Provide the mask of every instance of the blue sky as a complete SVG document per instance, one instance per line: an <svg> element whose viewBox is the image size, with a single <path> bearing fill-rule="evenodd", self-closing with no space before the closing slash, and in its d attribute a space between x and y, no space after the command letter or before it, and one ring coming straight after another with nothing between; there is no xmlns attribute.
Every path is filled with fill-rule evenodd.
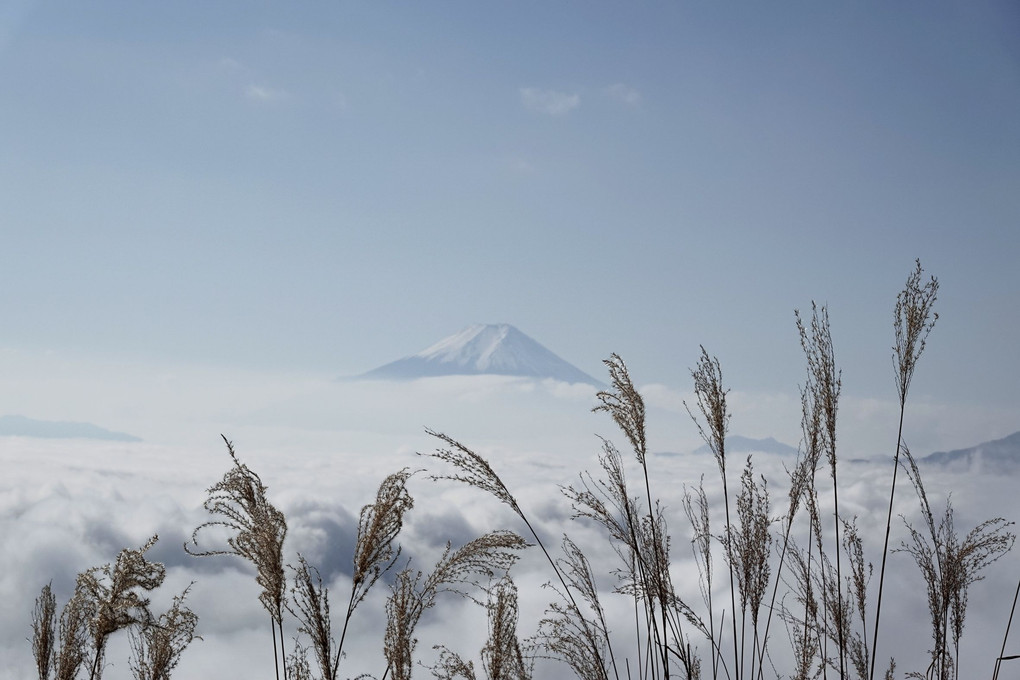
<svg viewBox="0 0 1020 680"><path fill-rule="evenodd" d="M879 3L520 3L14 2L0 13L0 315L4 320L0 347L115 360L303 371L328 376L358 373L419 350L473 322L510 322L591 374L611 351L625 356L637 379L686 388L701 343L719 357L734 388L794 393L803 371L792 310L827 302L847 394L894 398L890 360L892 303L917 257L941 282L940 321L917 377L918 396L949 404L1020 406L1017 345L1020 340L1020 11L1013 2L897 4Z"/></svg>

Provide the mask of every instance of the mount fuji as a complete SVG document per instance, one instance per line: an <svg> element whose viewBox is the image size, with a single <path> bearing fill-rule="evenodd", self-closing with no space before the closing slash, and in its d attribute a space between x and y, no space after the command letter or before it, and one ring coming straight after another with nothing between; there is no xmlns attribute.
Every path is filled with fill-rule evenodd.
<svg viewBox="0 0 1020 680"><path fill-rule="evenodd" d="M601 388L605 385L561 358L510 324L479 324L470 326L455 334L447 337L418 353L381 366L357 377L365 379L408 380L426 377L454 375L500 375L539 378L549 378L570 383L585 383Z"/></svg>

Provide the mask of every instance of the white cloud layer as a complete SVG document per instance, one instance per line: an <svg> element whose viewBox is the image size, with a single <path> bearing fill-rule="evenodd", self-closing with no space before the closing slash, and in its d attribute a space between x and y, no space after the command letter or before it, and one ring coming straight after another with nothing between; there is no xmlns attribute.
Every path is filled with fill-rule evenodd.
<svg viewBox="0 0 1020 680"><path fill-rule="evenodd" d="M536 88L526 87L519 90L522 103L527 110L554 116L563 116L580 106L581 100L577 93L570 94L553 90L545 90Z"/></svg>
<svg viewBox="0 0 1020 680"><path fill-rule="evenodd" d="M230 463L225 453L138 443L6 439L0 441L0 461L6 474L0 482L0 595L6 604L0 615L0 680L24 677L32 666L26 637L32 604L39 588L51 579L61 605L68 597L76 572L112 560L120 548L140 545L153 532L161 537L151 556L168 565L168 582L153 600L159 608L191 581L196 581L190 603L200 617L199 632L204 637L185 653L178 677L211 678L243 672L249 676L269 674L267 622L250 567L232 558L192 558L180 546L207 516L201 508L205 488L220 478ZM437 442L423 436L407 441L412 447L369 456L341 450L274 451L239 444L238 455L263 477L271 499L288 517L287 560L292 563L299 551L320 568L339 612L349 587L349 574L358 507L370 501L379 482L388 472L407 466L445 471L437 462L415 456L414 449L430 451ZM567 530L594 560L610 613L625 617L630 604L611 592L616 557L597 528L569 519L571 509L556 487L576 482L578 470L595 468L596 441L572 451L555 450L530 440L516 445L510 437L500 442L462 440L488 458L551 546ZM524 530L509 510L481 492L449 482L431 482L419 474L410 484L416 502L402 536L405 554L426 570L449 539L457 545L482 532L502 527ZM722 525L719 474L710 456L650 456L651 488L662 500L674 540L673 569L683 597L700 607L696 573L689 554L690 530L679 510L684 487L704 478L716 529ZM898 553L890 556L881 656L896 655L901 670L920 669L928 645L924 588L909 557ZM925 474L936 513L951 489L960 532L1013 508L1013 480L987 475L964 476L932 469ZM889 487L889 465L847 464L841 468L840 504L845 517L857 516L868 559L877 562ZM964 643L967 660L992 657L1009 605L1000 593L1012 591L1014 576L1006 561L992 566L972 591ZM421 628L420 658L430 658L432 644L446 644L469 656L484 644L485 612L452 596L443 599ZM343 674L380 673L385 583L358 610ZM550 593L539 586L552 576L535 551L519 564L516 573L521 593L521 634L532 634ZM787 458L767 455L755 458L755 471L768 478L776 517L784 512ZM108 680L127 678L127 650L122 645L111 647ZM894 513L917 519L917 501L908 485L899 490ZM640 476L623 438L607 426L599 428L622 448L631 480ZM773 652L779 665L788 657L788 644L781 626L774 629ZM824 469L819 475L822 513L831 518L832 495ZM542 665L537 678L563 677L562 667ZM717 602L728 598L723 577L717 573ZM901 521L893 525L893 546L906 537ZM735 480L743 460L732 461L731 482Z"/></svg>
<svg viewBox="0 0 1020 680"><path fill-rule="evenodd" d="M152 556L168 565L168 583L154 601L159 606L193 580L192 606L200 616L199 641L184 656L179 677L204 678L268 673L266 618L250 568L236 560L188 557L181 546L207 517L201 506L207 488L222 477L230 462L218 433L232 437L241 460L258 472L288 519L287 560L293 562L299 551L320 568L340 611L347 592L357 514L386 474L405 467L443 472L433 460L415 454L434 450L439 442L423 433L425 425L449 434L488 458L552 546L566 530L589 550L599 567L610 610L625 616L626 605L610 594L615 555L595 528L570 520L571 509L557 489L595 467L600 434L616 441L624 453L632 480L640 477L625 442L606 413L591 414L594 387L498 376L455 376L398 383L379 381L333 381L312 376L263 374L236 370L81 363L67 358L0 352L0 364L11 386L0 412L20 411L31 417L89 421L144 437L144 443L0 437L0 597L7 604L0 613L0 680L24 677L32 666L26 638L32 603L40 587L51 579L62 605L79 571L111 561L122 547L137 547L155 532L161 536ZM682 403L693 396L665 385L639 385L647 406L651 490L662 498L674 539L674 570L692 602L700 603L695 570L689 559L689 529L679 510L684 487L704 478L719 528L720 486L712 458L690 454L701 443ZM508 509L475 490L417 475L411 485L416 501L401 542L415 565L426 569L448 539L457 544L496 527L523 528ZM903 669L919 669L926 644L924 590L908 557L892 555L885 656L895 651ZM908 408L908 438L919 453L978 443L1001 434L978 437L973 432L1004 427L1010 414L981 414L920 401ZM936 510L951 488L961 530L1016 507L1010 478L930 471L929 492ZM848 464L840 470L842 513L858 518L869 560L876 561L888 497L890 464ZM770 436L796 446L799 436L799 400L785 394L730 393L733 433L756 437ZM844 458L887 453L895 436L894 403L847 398L839 413ZM989 658L1005 611L996 593L1013 591L1005 560L974 588L965 644L968 658ZM424 624L419 648L426 657L433 644L457 644L461 653L477 654L486 626L482 610L448 598ZM368 671L379 677L385 585L359 611L345 677ZM538 555L529 555L516 571L522 594L521 633L531 635L549 594L538 586L551 576ZM768 479L776 516L784 511L787 457L761 456L754 465ZM895 512L916 518L917 504L908 485L898 491ZM111 649L109 680L127 677L126 649ZM774 642L777 661L788 644L780 627ZM562 667L540 669L539 678L563 677ZM894 524L893 546L906 537L901 523ZM744 460L732 461L731 487ZM831 489L822 487L822 504L831 503Z"/></svg>

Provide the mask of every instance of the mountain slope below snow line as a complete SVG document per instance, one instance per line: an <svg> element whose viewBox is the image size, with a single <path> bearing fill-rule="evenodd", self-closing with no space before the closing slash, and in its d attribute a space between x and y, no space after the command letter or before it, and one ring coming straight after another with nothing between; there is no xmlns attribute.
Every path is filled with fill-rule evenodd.
<svg viewBox="0 0 1020 680"><path fill-rule="evenodd" d="M499 375L554 379L570 383L585 383L601 388L605 385L561 358L510 324L477 324L469 327L440 341L418 353L381 366L357 377L364 379L410 380L427 377L455 375Z"/></svg>
<svg viewBox="0 0 1020 680"><path fill-rule="evenodd" d="M76 438L131 442L139 442L143 440L130 434L111 431L91 423L38 420L16 415L0 416L0 436L13 436L43 438Z"/></svg>
<svg viewBox="0 0 1020 680"><path fill-rule="evenodd" d="M925 463L942 465L951 468L962 468L985 472L1015 472L1020 469L1020 431L1004 438L979 444L968 448L944 452L935 452L921 459Z"/></svg>

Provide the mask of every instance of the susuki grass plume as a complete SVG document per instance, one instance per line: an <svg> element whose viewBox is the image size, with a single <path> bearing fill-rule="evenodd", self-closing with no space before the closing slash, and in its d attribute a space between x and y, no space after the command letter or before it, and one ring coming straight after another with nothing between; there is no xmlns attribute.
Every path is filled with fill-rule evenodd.
<svg viewBox="0 0 1020 680"><path fill-rule="evenodd" d="M644 465L647 451L645 428L645 409L643 399L634 386L625 364L620 356L614 353L609 359L603 361L609 371L612 390L599 391L596 396L601 403L592 410L608 412L631 443L640 464Z"/></svg>
<svg viewBox="0 0 1020 680"><path fill-rule="evenodd" d="M801 343L807 362L807 380L803 390L811 394L812 406L817 412L812 416L820 420L816 436L820 436L820 444L828 460L834 497L833 526L836 582L835 589L835 611L841 615L845 612L842 588L840 525L836 445L836 429L839 397L841 392L841 372L836 367L828 313L826 306L819 307L812 301L812 315L810 326L806 327L798 311L794 312ZM845 626L838 624L836 640L838 650L840 677L847 677Z"/></svg>
<svg viewBox="0 0 1020 680"><path fill-rule="evenodd" d="M454 680L458 678L465 680L477 680L473 661L463 659L460 655L444 646L438 645L433 648L439 652L439 656L435 665L429 668L436 680Z"/></svg>
<svg viewBox="0 0 1020 680"><path fill-rule="evenodd" d="M1016 537L1008 528L1014 524L1000 517L986 520L970 531L961 541L954 524L954 509L949 498L940 519L936 522L915 460L907 448L903 446L904 468L916 492L922 511L923 531L905 520L911 541L902 543L900 550L912 556L920 571L926 586L933 645L930 664L925 674L911 673L910 677L950 680L959 678L960 660L960 639L963 633L970 585L984 577L980 574L988 565L998 560L1013 547Z"/></svg>
<svg viewBox="0 0 1020 680"><path fill-rule="evenodd" d="M299 554L297 567L290 567L293 572L291 595L286 607L299 621L298 633L308 636L323 680L333 680L335 676L333 652L334 641L332 637L328 590L324 585L317 569L311 565ZM298 667L302 666L302 659L307 666L307 659L296 657L292 654L292 660L288 662L290 666ZM295 645L295 653L302 654L298 650L299 645Z"/></svg>
<svg viewBox="0 0 1020 680"><path fill-rule="evenodd" d="M518 558L518 552L528 546L523 538L511 531L494 531L475 539L456 550L449 544L432 572L426 576L423 572L406 568L397 573L386 606L387 621L384 639L384 655L387 662L386 675L392 674L394 680L407 680L411 677L414 650L418 641L414 634L423 614L434 606L440 593L451 592L468 597L477 602L482 603L473 593L480 589L486 591L485 584L506 574Z"/></svg>
<svg viewBox="0 0 1020 680"><path fill-rule="evenodd" d="M386 477L378 489L375 502L362 507L359 516L358 537L355 550L353 579L352 608L362 601L381 575L392 567L399 557L400 549L395 542L402 528L404 515L413 507L413 499L407 490L407 482L413 473L406 468Z"/></svg>
<svg viewBox="0 0 1020 680"><path fill-rule="evenodd" d="M770 558L772 542L770 508L767 483L763 477L759 480L754 473L751 457L747 456L747 464L741 476L741 488L737 497L737 510L740 526L730 544L732 551L730 558L736 566L738 588L743 628L746 613L750 614L752 625L752 650L751 669L753 678L755 661L759 661L760 644L759 616L770 578ZM742 630L741 639L747 639Z"/></svg>
<svg viewBox="0 0 1020 680"><path fill-rule="evenodd" d="M481 652L481 664L487 680L531 680L533 661L526 652L517 634L517 628L519 616L517 587L509 576L503 576L489 591L489 598L486 606L489 628L488 639ZM440 652L437 664L431 668L434 677L444 680L452 680L458 677L468 680L476 680L474 664L445 646L438 645L433 648Z"/></svg>
<svg viewBox="0 0 1020 680"><path fill-rule="evenodd" d="M179 595L174 597L171 607L157 618L140 627L139 632L132 632L131 643L133 654L130 664L135 680L169 680L172 672L177 665L184 650L196 639L202 639L195 632L199 617L183 603L192 585L190 585Z"/></svg>
<svg viewBox="0 0 1020 680"><path fill-rule="evenodd" d="M284 660L284 678L286 676L283 623L286 578L284 570L283 545L287 530L284 514L269 502L266 496L267 487L256 473L238 460L231 441L223 437L234 466L226 473L221 481L209 488L204 507L211 514L221 518L203 523L192 532L191 544L185 544L185 550L193 556L236 555L252 563L256 570L256 582L262 589L259 599L271 617L274 657L278 676L280 663ZM219 527L230 532L225 549L192 550L191 545L198 546L198 535L204 530ZM276 636L278 628L280 636L278 657Z"/></svg>
<svg viewBox="0 0 1020 680"><path fill-rule="evenodd" d="M386 477L380 485L374 503L363 506L359 515L358 535L354 555L354 568L352 588L339 644L333 658L331 674L323 676L327 680L338 678L339 665L348 628L354 612L380 577L394 566L401 552L396 540L403 526L404 516L415 504L407 489L407 482L415 473L406 468ZM319 608L324 604L328 613L328 592L321 588ZM313 643L319 646L326 645L328 636L313 636ZM324 654L322 650L317 650L317 655Z"/></svg>
<svg viewBox="0 0 1020 680"><path fill-rule="evenodd" d="M295 640L294 648L286 661L288 677L292 680L313 680L312 671L307 656L308 650L297 640Z"/></svg>
<svg viewBox="0 0 1020 680"><path fill-rule="evenodd" d="M862 537L860 536L855 517L849 521L844 520L843 546L848 558L851 574L847 579L848 583L848 609L856 612L861 631L848 631L845 635L849 662L859 680L866 680L870 667L870 652L867 633L867 590L873 571L873 564L865 562Z"/></svg>
<svg viewBox="0 0 1020 680"><path fill-rule="evenodd" d="M123 549L114 562L88 569L78 575L74 593L65 605L58 620L56 616L56 598L49 584L45 585L37 599L32 619L32 647L40 680L49 680L51 672L56 680L75 680L84 666L88 666L90 680L101 678L104 668L105 651L109 637L118 631L130 628L144 632L167 626L165 618L153 619L149 609L149 599L143 594L161 586L165 576L164 565L146 560L145 554L157 541L155 534L140 549ZM143 677L167 679L177 657L171 655L171 663L167 664L162 675L149 675ZM196 617L189 626L192 634Z"/></svg>
<svg viewBox="0 0 1020 680"><path fill-rule="evenodd" d="M32 648L37 667L39 680L49 680L50 673L56 652L57 641L56 636L56 600L51 588L51 584L46 584L42 589L40 594L36 600L32 618Z"/></svg>
<svg viewBox="0 0 1020 680"><path fill-rule="evenodd" d="M694 495L686 486L682 500L682 506L693 531L691 544L699 574L699 586L709 619L709 627L706 635L712 646L712 677L717 679L719 671L719 658L721 651L717 641L715 630L713 600L712 596L713 578L712 538L710 516L710 505L704 487L703 475Z"/></svg>
<svg viewBox="0 0 1020 680"><path fill-rule="evenodd" d="M605 613L600 601L592 567L582 550L571 540L565 536L562 543L564 557L559 560L560 566L570 586L581 595L593 619L572 606L566 595L553 587L560 596L561 601L551 603L540 623L536 643L549 656L560 659L571 668L579 680L608 680L606 657L612 650Z"/></svg>
<svg viewBox="0 0 1020 680"><path fill-rule="evenodd" d="M489 624L489 634L487 642L481 652L481 661L488 680L531 680L532 662L527 656L517 633L519 615L517 587L509 576L504 576L491 588L487 609Z"/></svg>
<svg viewBox="0 0 1020 680"><path fill-rule="evenodd" d="M434 481L449 480L460 482L488 493L509 507L524 523L555 574L571 606L581 620L585 621L575 597L556 561L549 552L537 531L511 492L485 459L478 454L446 434L427 429L427 433L443 441L447 446L438 449L427 456L452 466L457 471L451 474L430 475ZM596 640L597 636L593 630L588 630L585 635L590 638L593 646L597 644Z"/></svg>
<svg viewBox="0 0 1020 680"><path fill-rule="evenodd" d="M149 599L143 596L141 592L153 590L161 585L165 577L165 567L161 564L148 561L144 554L158 541L155 535L138 550L125 549L120 552L114 563L92 568L80 574L77 581L77 589L88 603L88 610L92 615L88 625L91 641L92 668L90 678L95 680L102 676L103 659L108 638L115 632L137 624L148 625L152 619L149 609Z"/></svg>
<svg viewBox="0 0 1020 680"><path fill-rule="evenodd" d="M725 517L725 525L722 537L725 555L732 555L732 524L730 512L726 463L726 439L730 418L727 402L728 390L723 387L721 366L717 358L710 357L705 348L701 346L701 356L696 367L691 370L697 406L704 423L693 413L685 401L685 407L700 435L712 452L719 469L723 490ZM735 567L732 560L728 560L730 581L731 616L734 654L734 664L733 673L738 673L741 667L736 620L736 580Z"/></svg>
<svg viewBox="0 0 1020 680"><path fill-rule="evenodd" d="M904 288L898 295L894 310L894 322L895 344L893 348L893 359L899 404L899 421L887 518L886 530L880 570L872 648L872 657L869 678L874 680L881 616L882 601L897 475L903 438L903 427L906 399L917 363L926 346L926 341L939 316L934 310L939 284L934 275L922 285L923 271L918 258L915 268L908 277Z"/></svg>
<svg viewBox="0 0 1020 680"><path fill-rule="evenodd" d="M639 521L636 512L628 512L623 518L631 525L626 528L634 544L629 557L632 561L642 602L645 606L650 638L658 657L652 660L658 664L663 676L668 679L670 675L671 654L679 663L688 677L698 672L699 663L683 631L684 619L690 619L691 609L676 597L669 571L669 536L665 516L651 491L648 466L644 402L630 377L627 367L619 355L614 354L603 362L609 370L612 389L597 392L596 397L600 403L592 410L608 412L630 442L642 472L646 507Z"/></svg>
<svg viewBox="0 0 1020 680"><path fill-rule="evenodd" d="M798 451L798 456L792 470L788 470L790 485L788 492L787 512L783 522L782 542L779 561L773 583L772 594L767 608L768 612L762 637L757 676L758 680L764 680L764 662L768 655L768 644L772 621L777 609L777 597L788 552L791 546L793 525L808 486L813 478L813 468L808 467L813 463L802 451ZM705 518L705 524L707 528L707 501L703 501ZM704 497L703 488L700 495Z"/></svg>
<svg viewBox="0 0 1020 680"><path fill-rule="evenodd" d="M86 663L88 655L89 623L94 612L94 605L80 588L76 588L74 593L62 610L58 626L58 636L59 648L53 662L54 676L55 680L74 680L78 675L79 669Z"/></svg>

